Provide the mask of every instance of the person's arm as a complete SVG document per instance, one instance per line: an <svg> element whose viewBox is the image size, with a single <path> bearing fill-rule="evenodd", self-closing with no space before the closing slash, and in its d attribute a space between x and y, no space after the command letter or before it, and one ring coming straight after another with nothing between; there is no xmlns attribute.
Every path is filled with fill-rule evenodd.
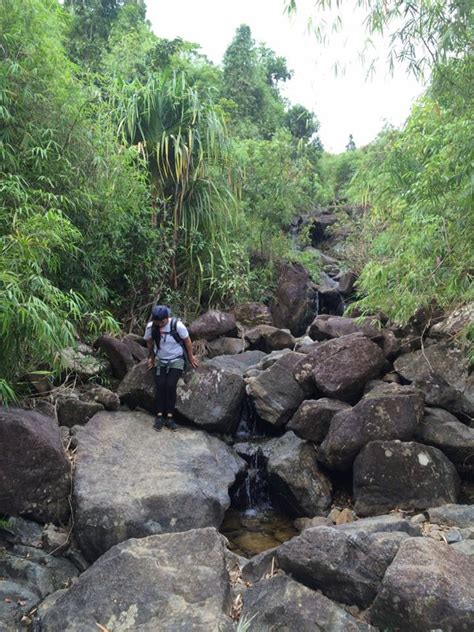
<svg viewBox="0 0 474 632"><path fill-rule="evenodd" d="M191 338L189 336L183 340L189 361L191 365L193 368L197 368L199 364L199 363L198 359L194 356L193 351Z"/></svg>

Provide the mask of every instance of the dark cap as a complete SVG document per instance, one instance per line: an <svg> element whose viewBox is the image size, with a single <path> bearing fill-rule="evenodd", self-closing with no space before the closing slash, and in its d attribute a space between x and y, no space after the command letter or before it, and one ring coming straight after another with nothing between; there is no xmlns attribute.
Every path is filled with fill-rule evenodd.
<svg viewBox="0 0 474 632"><path fill-rule="evenodd" d="M169 317L170 313L170 309L166 306L162 305L155 305L152 309L152 319L155 320L163 320Z"/></svg>

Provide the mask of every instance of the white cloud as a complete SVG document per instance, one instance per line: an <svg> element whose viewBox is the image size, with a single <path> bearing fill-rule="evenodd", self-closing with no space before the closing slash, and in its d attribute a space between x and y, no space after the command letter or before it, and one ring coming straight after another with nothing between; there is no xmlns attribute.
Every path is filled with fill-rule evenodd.
<svg viewBox="0 0 474 632"><path fill-rule="evenodd" d="M399 67L393 77L389 77L385 64L379 64L372 80L366 82L367 66L363 67L358 57L365 39L360 15L350 7L343 8L345 29L343 33L331 34L330 41L325 45L319 44L314 34L308 32L308 17L311 13L312 0L299 0L299 14L291 19L284 14L284 0L180 0L147 0L148 17L156 34L161 37L170 38L178 37L201 44L202 52L218 65L239 24L249 24L256 42L264 42L288 60L288 66L294 70L294 78L284 86L284 94L293 103L299 102L315 112L321 124L320 135L326 149L334 152L343 151L351 132L358 146L371 142L386 121L398 126L402 124L409 112L410 106L424 88ZM334 75L334 65L337 61L345 65L345 74ZM378 39L374 51L384 58L384 42Z"/></svg>

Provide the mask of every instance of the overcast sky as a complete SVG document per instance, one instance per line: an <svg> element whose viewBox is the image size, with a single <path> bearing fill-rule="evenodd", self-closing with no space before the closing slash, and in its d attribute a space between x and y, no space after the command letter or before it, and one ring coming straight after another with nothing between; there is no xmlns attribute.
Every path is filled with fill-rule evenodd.
<svg viewBox="0 0 474 632"><path fill-rule="evenodd" d="M241 24L248 24L257 43L264 42L278 54L287 58L289 68L294 71L294 76L283 88L284 95L293 103L301 103L316 114L321 124L320 135L326 150L334 152L343 151L351 132L357 145L361 146L371 141L387 121L399 127L408 115L411 105L423 90L422 86L401 68L390 78L386 64L379 63L375 76L371 80L366 79L368 64L363 65L358 58L364 44L364 32L361 22L362 16L351 8L343 8L344 32L330 36L328 45L319 44L314 34L308 33L308 18L311 14L317 19L331 20L330 16L315 16L312 0L298 0L299 11L297 17L291 19L283 13L285 0L147 0L148 17L157 36L171 39L177 37L200 44L202 52L217 64L221 63L225 51L234 36L236 28ZM384 57L383 40L376 42L375 54ZM346 72L335 75L334 62L341 62Z"/></svg>

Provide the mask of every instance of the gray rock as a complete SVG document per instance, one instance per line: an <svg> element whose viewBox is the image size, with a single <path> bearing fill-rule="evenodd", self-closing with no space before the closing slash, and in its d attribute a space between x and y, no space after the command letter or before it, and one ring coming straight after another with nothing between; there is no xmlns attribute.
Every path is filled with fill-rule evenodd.
<svg viewBox="0 0 474 632"><path fill-rule="evenodd" d="M401 541L409 536L405 533L381 533L365 534L332 527L314 527L303 531L300 535L278 547L277 557L280 568L289 573L298 581L313 589L319 589L328 597L344 603L367 607L373 600L386 570L395 556Z"/></svg>
<svg viewBox="0 0 474 632"><path fill-rule="evenodd" d="M422 443L433 446L440 449L449 459L460 473L470 474L474 472L474 429L466 426L450 413L445 410L437 408L426 408L424 420L417 429L417 439Z"/></svg>
<svg viewBox="0 0 474 632"><path fill-rule="evenodd" d="M418 381L425 378L431 374L436 374L451 386L464 395L470 404L474 408L474 375L469 375L468 364L468 359L462 349L454 345L442 341L420 350L400 356L394 363L395 370L407 381Z"/></svg>
<svg viewBox="0 0 474 632"><path fill-rule="evenodd" d="M466 396L459 390L449 384L439 375L435 373L424 374L414 380L413 384L425 393L425 403L429 406L442 408L454 414L464 423L469 424L474 414L474 403L470 402Z"/></svg>
<svg viewBox="0 0 474 632"><path fill-rule="evenodd" d="M254 556L249 561L248 559L242 569L242 580L253 583L258 581L268 574L278 569L278 566L276 558L276 552L278 547L274 547Z"/></svg>
<svg viewBox="0 0 474 632"><path fill-rule="evenodd" d="M245 338L250 348L257 349L266 353L270 353L274 351L278 351L284 349L293 349L296 343L295 339L289 330L281 329L267 325L260 325L245 332Z"/></svg>
<svg viewBox="0 0 474 632"><path fill-rule="evenodd" d="M247 392L258 414L263 420L276 426L282 426L289 420L305 398L305 394L293 376L293 370L295 366L303 356L295 352L288 352L271 366L257 377L247 379Z"/></svg>
<svg viewBox="0 0 474 632"><path fill-rule="evenodd" d="M101 335L94 343L94 347L101 350L108 358L112 367L113 375L119 379L123 379L127 373L132 369L136 361L133 353L130 349L128 344L111 336L105 335ZM143 350L138 344L136 346Z"/></svg>
<svg viewBox="0 0 474 632"><path fill-rule="evenodd" d="M456 501L460 484L458 475L453 465L438 449L412 442L388 441L373 441L365 446L354 461L353 472L353 482L356 513L360 515L373 515L386 512L393 508L419 510Z"/></svg>
<svg viewBox="0 0 474 632"><path fill-rule="evenodd" d="M279 631L292 632L349 632L364 631L368 632L373 629L370 625L356 620L341 607L324 596L308 588L285 576L280 576L258 582L244 593L243 601L242 620L251 621L249 632L275 632Z"/></svg>
<svg viewBox="0 0 474 632"><path fill-rule="evenodd" d="M406 440L413 438L418 427L423 418L424 408L423 396L421 392L409 386L401 386L394 384L385 384L372 390L351 409L341 411L334 416L330 424L328 432L318 452L318 460L329 468L343 471L349 469L360 450L370 441L395 439Z"/></svg>
<svg viewBox="0 0 474 632"><path fill-rule="evenodd" d="M207 354L209 358L212 358L223 355L235 355L243 352L247 347L246 341L239 338L221 337L206 343Z"/></svg>
<svg viewBox="0 0 474 632"><path fill-rule="evenodd" d="M347 296L353 292L354 288L355 282L357 278L356 274L350 271L343 273L338 282L338 287L339 291L342 295Z"/></svg>
<svg viewBox="0 0 474 632"><path fill-rule="evenodd" d="M214 630L221 632L233 630L231 620L226 615L229 610L229 586L222 538L213 528L207 528L172 534L130 540L114 547L87 570L71 588L52 601L46 600L38 610L42 632L56 632L61 629L70 632L81 632L98 629L98 624L109 630L125 632L139 630L144 632L188 630L207 632Z"/></svg>
<svg viewBox="0 0 474 632"><path fill-rule="evenodd" d="M474 540L461 540L461 541L453 543L451 546L456 552L461 553L464 555L474 556Z"/></svg>
<svg viewBox="0 0 474 632"><path fill-rule="evenodd" d="M318 305L318 293L316 287L311 281L307 270L301 264L287 264L282 267L278 284L275 294L275 299L272 311L275 326L290 329L294 336L302 335L317 313Z"/></svg>
<svg viewBox="0 0 474 632"><path fill-rule="evenodd" d="M70 347L66 348L61 351L61 364L66 371L71 372L86 380L107 372L110 368L110 363L105 359L94 357L92 349L88 348L84 345L74 349Z"/></svg>
<svg viewBox="0 0 474 632"><path fill-rule="evenodd" d="M430 337L447 337L452 338L458 335L462 330L465 327L474 321L474 303L472 302L452 312L445 318L444 318L432 326L429 331Z"/></svg>
<svg viewBox="0 0 474 632"><path fill-rule="evenodd" d="M341 411L350 409L350 405L344 402L333 400L326 398L322 398L317 400L304 400L298 409L287 425L288 429L294 431L296 435L306 440L319 444L324 440L329 429L329 426L334 416Z"/></svg>
<svg viewBox="0 0 474 632"><path fill-rule="evenodd" d="M118 386L117 393L121 402L128 405L132 408L139 406L151 412L155 412L155 393L154 370L148 369L146 360L134 365Z"/></svg>
<svg viewBox="0 0 474 632"><path fill-rule="evenodd" d="M438 507L431 508L428 510L429 518L432 523L449 526L464 528L474 527L474 505L445 504Z"/></svg>
<svg viewBox="0 0 474 632"><path fill-rule="evenodd" d="M315 451L312 445L300 439L292 432L288 432L282 437L268 442L265 446L265 451L268 455L267 469L271 496L281 504L293 515L310 517L326 513L332 498L332 484L325 474L320 471L317 465Z"/></svg>
<svg viewBox="0 0 474 632"><path fill-rule="evenodd" d="M75 425L85 425L94 415L94 414L104 409L103 405L97 402L92 402L82 401L76 397L59 397L56 402L56 407L58 419L58 423L62 426L70 428Z"/></svg>
<svg viewBox="0 0 474 632"><path fill-rule="evenodd" d="M176 410L188 420L205 429L227 433L233 432L238 424L245 396L245 383L242 376L236 371L230 371L217 368L210 364L202 364L195 371L185 373L182 379L178 382L177 393Z"/></svg>
<svg viewBox="0 0 474 632"><path fill-rule="evenodd" d="M319 392L328 397L345 401L352 403L361 394L366 383L378 375L384 363L384 356L382 350L373 342L367 338L357 333L321 343L315 351L305 356L301 364L295 368L295 379L300 383L304 384L306 392L308 392L307 382L308 378L303 368L303 364L310 364L310 371L316 392Z"/></svg>
<svg viewBox="0 0 474 632"><path fill-rule="evenodd" d="M283 350L274 351L269 354L264 354L260 361L256 366L257 369L262 371L267 369L271 367L276 362L285 355L292 352L290 349L281 349Z"/></svg>
<svg viewBox="0 0 474 632"><path fill-rule="evenodd" d="M243 325L249 327L254 327L258 325L273 325L273 320L270 308L262 303L253 302L238 305L233 310L236 320Z"/></svg>
<svg viewBox="0 0 474 632"><path fill-rule="evenodd" d="M223 312L216 310L209 310L191 323L188 329L190 336L193 340L203 339L209 341L222 336L231 336L235 335L237 331L236 322L234 314Z"/></svg>
<svg viewBox="0 0 474 632"><path fill-rule="evenodd" d="M262 359L267 355L259 350L252 350L250 351L246 351L233 356L221 356L215 357L205 363L216 368L236 373L239 375L244 375L249 370L257 366Z"/></svg>
<svg viewBox="0 0 474 632"><path fill-rule="evenodd" d="M120 406L120 399L116 393L102 386L94 386L82 395L83 401L90 402L95 402L101 404L106 410L113 411L118 410Z"/></svg>
<svg viewBox="0 0 474 632"><path fill-rule="evenodd" d="M359 532L365 534L381 533L402 532L412 536L420 536L422 532L419 526L397 514L389 514L387 515L382 515L360 519L352 522L339 525L335 528L342 531L355 533Z"/></svg>
<svg viewBox="0 0 474 632"><path fill-rule="evenodd" d="M10 544L16 544L34 547L40 546L42 541L43 526L33 521L27 520L20 517L12 517L14 516L8 518L6 527L2 527L0 534L1 538Z"/></svg>
<svg viewBox="0 0 474 632"><path fill-rule="evenodd" d="M115 544L132 537L142 537L155 533L174 532L208 526L219 526L230 503L228 490L239 472L243 472L246 464L222 441L198 431L182 428L175 432L164 429L160 434L152 431L152 418L142 413L104 412L98 414L76 434L79 441L74 489L75 533L85 557L91 562Z"/></svg>
<svg viewBox="0 0 474 632"><path fill-rule="evenodd" d="M9 515L23 515L42 522L62 522L67 520L69 513L68 495L71 489L71 467L63 447L59 428L55 420L35 412L14 408L0 407L0 499L0 512Z"/></svg>
<svg viewBox="0 0 474 632"><path fill-rule="evenodd" d="M372 323L368 320L362 324L357 323L355 319L351 318L326 314L321 314L316 317L308 329L308 333L311 338L316 341L323 341L359 332L369 338L378 340L382 339L380 324L376 322Z"/></svg>
<svg viewBox="0 0 474 632"><path fill-rule="evenodd" d="M379 591L371 610L371 622L381 629L424 630L471 631L474 619L474 560L466 555L456 552L453 548L427 538L415 538L403 542L393 562L386 573Z"/></svg>

